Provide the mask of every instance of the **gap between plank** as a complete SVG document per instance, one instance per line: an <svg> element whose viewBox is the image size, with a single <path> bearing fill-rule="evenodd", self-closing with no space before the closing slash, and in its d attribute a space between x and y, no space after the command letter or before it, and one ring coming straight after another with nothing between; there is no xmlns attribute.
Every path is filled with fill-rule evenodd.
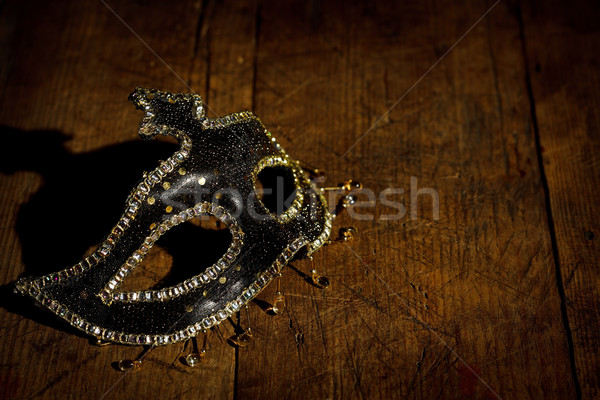
<svg viewBox="0 0 600 400"><path fill-rule="evenodd" d="M573 339L566 307L566 296L561 271L555 227L550 199L550 191L546 173L544 168L539 126L538 124L535 100L532 86L527 49L525 38L524 23L520 4L515 4L515 12L518 20L519 32L523 56L527 94L529 99L530 109L530 116L533 128L535 147L540 174L540 178L544 192L544 198L552 249L552 253L555 265L556 282L560 299L561 316L567 339L571 370L576 393L576 398L581 400L582 396L581 386L577 374Z"/></svg>

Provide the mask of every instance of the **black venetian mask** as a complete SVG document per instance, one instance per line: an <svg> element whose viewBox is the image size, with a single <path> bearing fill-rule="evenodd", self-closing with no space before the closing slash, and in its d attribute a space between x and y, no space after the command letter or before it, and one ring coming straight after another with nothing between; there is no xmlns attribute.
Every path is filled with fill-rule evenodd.
<svg viewBox="0 0 600 400"><path fill-rule="evenodd" d="M174 94L148 89L137 89L130 97L136 106L145 112L139 130L141 137L150 138L158 134L174 136L180 142L180 149L154 170L145 174L127 199L125 211L111 232L93 254L70 268L38 278L21 278L16 285L19 291L34 298L40 304L82 331L104 341L140 345L165 345L193 337L219 323L236 312L260 292L299 250L309 255L317 250L329 239L333 219L321 190L314 186L296 161L290 158L257 118L249 111L218 118L207 118L203 101L199 96L191 94ZM144 258L149 250L164 233L187 221L201 216L211 216L219 220L230 231L231 243L220 259L208 268L200 268L196 260L190 259L187 268L194 271L193 276L174 285L155 290L127 291L119 289L130 273ZM261 170L273 167L280 168L291 177L295 190L284 210L270 210L257 194L257 177ZM198 260L203 257L199 243Z"/></svg>

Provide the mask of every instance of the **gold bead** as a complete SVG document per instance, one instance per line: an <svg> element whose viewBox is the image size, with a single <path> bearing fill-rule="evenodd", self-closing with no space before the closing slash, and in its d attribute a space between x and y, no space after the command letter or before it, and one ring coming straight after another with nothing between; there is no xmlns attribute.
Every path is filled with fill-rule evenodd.
<svg viewBox="0 0 600 400"><path fill-rule="evenodd" d="M273 304L272 309L273 313L278 315L283 313L285 311L286 305L285 299L284 295L280 292L278 292L276 298L275 302Z"/></svg>
<svg viewBox="0 0 600 400"><path fill-rule="evenodd" d="M362 189L362 184L359 182L352 180L348 180L342 184L342 188L347 191L351 191L351 190L355 189L359 190Z"/></svg>
<svg viewBox="0 0 600 400"><path fill-rule="evenodd" d="M252 331L249 328L243 332L232 339L233 343L237 345L239 347L245 347L252 341L253 337Z"/></svg>
<svg viewBox="0 0 600 400"><path fill-rule="evenodd" d="M341 238L345 241L349 241L354 239L358 232L357 231L354 227L349 227L347 228L343 228L340 230L340 234Z"/></svg>
<svg viewBox="0 0 600 400"><path fill-rule="evenodd" d="M118 369L123 372L132 370L136 369L140 366L141 362L127 359L123 359L125 360L120 360L118 363Z"/></svg>
<svg viewBox="0 0 600 400"><path fill-rule="evenodd" d="M314 270L313 269L311 278L314 284L318 287L322 289L326 289L330 286L330 282L328 278L319 274L318 274L316 270Z"/></svg>
<svg viewBox="0 0 600 400"><path fill-rule="evenodd" d="M346 196L342 199L342 203L344 207L345 207L356 204L357 198L356 196L351 194Z"/></svg>
<svg viewBox="0 0 600 400"><path fill-rule="evenodd" d="M194 367L204 361L206 354L206 350L203 349L201 352L197 352L191 353L187 356L185 358L186 364L191 367Z"/></svg>

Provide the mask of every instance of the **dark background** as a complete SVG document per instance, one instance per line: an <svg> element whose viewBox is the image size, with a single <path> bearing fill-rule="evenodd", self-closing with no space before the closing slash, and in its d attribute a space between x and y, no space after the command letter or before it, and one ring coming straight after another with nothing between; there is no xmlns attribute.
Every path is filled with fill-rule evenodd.
<svg viewBox="0 0 600 400"><path fill-rule="evenodd" d="M520 1L325 2L311 1L115 1L46 1L0 1L0 284L8 284L22 275L55 271L77 262L89 247L100 241L118 219L127 194L141 175L169 155L173 145L161 141L143 142L136 134L141 115L126 98L136 86L200 94L218 115L249 109L255 112L292 156L327 172L327 187L353 177L377 195L387 188L404 189L404 193L388 196L411 212L411 177L439 194L439 219L434 218L431 197L420 192L417 219L382 220L396 210L383 203L354 210L374 219L354 221L346 214L336 219L336 229L353 224L359 231L358 239L346 245L332 245L315 254L314 265L331 279L332 287L324 291L308 284L299 276L313 268L305 259L286 269L281 282L288 303L285 314L271 317L259 307L249 309L255 341L241 350L226 343L234 329L225 323L209 335L207 360L195 369L181 365L182 344L155 349L139 371L123 374L110 365L118 359L135 357L139 349L122 346L98 347L44 313L36 312L5 285L0 312L0 399L275 398L596 398L600 395L598 227L600 43L598 2ZM276 288L272 284L258 298L272 303Z"/></svg>

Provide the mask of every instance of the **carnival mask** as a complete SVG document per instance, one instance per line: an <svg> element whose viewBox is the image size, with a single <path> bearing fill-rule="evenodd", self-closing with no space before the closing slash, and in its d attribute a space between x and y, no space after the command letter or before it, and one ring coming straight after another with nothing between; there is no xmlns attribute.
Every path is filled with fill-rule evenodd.
<svg viewBox="0 0 600 400"><path fill-rule="evenodd" d="M145 139L159 134L176 137L180 147L172 156L144 176L128 197L124 213L107 237L92 254L70 268L38 278L23 277L15 284L18 290L80 330L102 341L124 344L153 346L170 344L185 340L211 328L238 311L259 293L298 252L308 257L328 241L332 228L332 217L322 190L314 185L299 164L288 155L252 112L242 112L219 118L207 118L203 100L196 94L173 94L156 90L138 88L129 97L144 114L138 133ZM219 260L207 268L198 268L202 253L202 243L198 243L197 260L189 259L187 267L194 275L176 284L153 290L126 291L120 287L161 236L188 221L203 216L213 216L229 230L231 243ZM257 190L257 177L265 168L276 168L294 183L293 193L281 209L268 208Z"/></svg>

